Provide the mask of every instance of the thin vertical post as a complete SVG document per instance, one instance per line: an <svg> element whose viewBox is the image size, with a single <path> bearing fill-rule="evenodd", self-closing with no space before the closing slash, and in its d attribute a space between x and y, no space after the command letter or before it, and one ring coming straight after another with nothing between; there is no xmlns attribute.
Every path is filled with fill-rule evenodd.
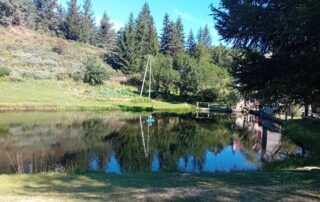
<svg viewBox="0 0 320 202"><path fill-rule="evenodd" d="M152 63L150 60L149 64L149 70L150 68L149 73L149 100L151 97L151 92L152 78ZM150 57L148 58L150 59Z"/></svg>
<svg viewBox="0 0 320 202"><path fill-rule="evenodd" d="M146 70L145 70L143 82L140 94L140 97L142 97L144 87L147 73L148 69L149 62L150 60L150 55L147 61Z"/></svg>

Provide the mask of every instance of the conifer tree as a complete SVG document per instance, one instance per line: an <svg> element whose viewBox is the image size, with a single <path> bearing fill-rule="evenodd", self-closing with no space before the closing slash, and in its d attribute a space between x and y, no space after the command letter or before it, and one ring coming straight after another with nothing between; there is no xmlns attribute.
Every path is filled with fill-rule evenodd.
<svg viewBox="0 0 320 202"><path fill-rule="evenodd" d="M206 48L210 48L212 44L212 40L209 29L207 24L206 24L203 30L202 37L202 41Z"/></svg>
<svg viewBox="0 0 320 202"><path fill-rule="evenodd" d="M159 44L156 30L153 18L151 15L150 9L148 4L146 3L145 3L140 13L139 14L136 25L136 41L138 49L138 52L140 55L142 57L149 54L156 55L159 49Z"/></svg>
<svg viewBox="0 0 320 202"><path fill-rule="evenodd" d="M135 24L133 14L131 13L129 17L129 20L125 27L119 33L117 39L117 43L115 57L115 62L121 69L124 73L128 74L137 73L139 69L137 63L137 58L135 36Z"/></svg>
<svg viewBox="0 0 320 202"><path fill-rule="evenodd" d="M81 27L81 35L80 40L85 43L89 43L93 44L95 39L96 30L95 29L95 20L94 13L92 9L92 4L91 0L86 0L84 1L82 18Z"/></svg>
<svg viewBox="0 0 320 202"><path fill-rule="evenodd" d="M179 52L183 51L185 47L185 41L184 30L182 20L179 16L175 24L174 31L175 48L175 52L174 55L175 55Z"/></svg>
<svg viewBox="0 0 320 202"><path fill-rule="evenodd" d="M81 14L79 8L77 4L77 0L69 0L71 1L67 2L68 7L66 16L66 20L65 25L66 33L65 37L68 39L73 40L80 40L81 38L82 21Z"/></svg>
<svg viewBox="0 0 320 202"><path fill-rule="evenodd" d="M102 48L106 50L107 54L109 54L113 52L115 48L116 42L116 35L113 25L110 21L110 19L105 11L101 20L100 25L98 32L97 41L97 45Z"/></svg>
<svg viewBox="0 0 320 202"><path fill-rule="evenodd" d="M36 7L38 12L37 15L37 28L40 29L47 31L53 32L57 34L59 31L59 21L57 12L58 6L57 0L34 0L34 3Z"/></svg>
<svg viewBox="0 0 320 202"><path fill-rule="evenodd" d="M202 43L203 43L203 29L201 26L198 31L197 37L197 41L198 45Z"/></svg>
<svg viewBox="0 0 320 202"><path fill-rule="evenodd" d="M166 13L164 17L163 24L163 26L160 41L160 51L164 54L171 54L172 47L174 46L173 41L173 27L174 29L172 22L171 22L168 14Z"/></svg>
<svg viewBox="0 0 320 202"><path fill-rule="evenodd" d="M196 41L194 35L193 30L191 29L188 36L187 40L187 44L186 45L187 51L190 55L194 55L196 47Z"/></svg>

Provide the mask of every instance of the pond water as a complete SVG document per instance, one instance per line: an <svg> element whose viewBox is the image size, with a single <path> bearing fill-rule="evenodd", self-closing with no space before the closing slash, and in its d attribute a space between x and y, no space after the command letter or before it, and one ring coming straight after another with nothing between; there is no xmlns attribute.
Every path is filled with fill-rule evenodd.
<svg viewBox="0 0 320 202"><path fill-rule="evenodd" d="M45 113L23 112L25 113L0 113L0 173L33 173L50 171L57 172L69 171L88 172L101 172L121 174L127 172L150 172L173 171L199 173L209 172L251 171L260 169L263 164L276 160L286 158L293 155L303 155L304 151L280 133L281 129L278 125L251 115L247 116L214 114L204 116L192 114L153 114L155 122L150 124L146 120L149 114L121 113L112 113L108 112L102 113L80 112L57 113L53 112Z"/></svg>

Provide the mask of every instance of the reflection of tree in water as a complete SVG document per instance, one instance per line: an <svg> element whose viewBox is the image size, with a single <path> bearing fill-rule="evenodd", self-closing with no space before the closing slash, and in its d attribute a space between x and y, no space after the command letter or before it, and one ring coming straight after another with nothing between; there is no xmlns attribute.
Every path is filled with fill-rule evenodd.
<svg viewBox="0 0 320 202"><path fill-rule="evenodd" d="M165 168L168 170L176 170L178 160L182 157L187 160L188 156L193 155L197 161L202 163L207 149L212 149L217 152L221 151L223 147L230 142L231 128L229 127L230 121L223 123L219 120L215 120L215 122L202 123L190 118L175 116L164 116L162 117L157 117L157 124L156 124L150 128L150 136L149 149L151 154L157 151L160 162L160 167ZM118 132L111 134L108 139L113 142L112 143L113 148L123 170L128 171L133 170L138 171L149 170L153 155L149 155L148 159L145 156L138 120L128 121L124 127Z"/></svg>

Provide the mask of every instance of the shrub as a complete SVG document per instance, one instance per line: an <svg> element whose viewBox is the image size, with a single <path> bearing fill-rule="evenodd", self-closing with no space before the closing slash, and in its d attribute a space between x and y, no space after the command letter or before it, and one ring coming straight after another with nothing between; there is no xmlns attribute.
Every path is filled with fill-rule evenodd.
<svg viewBox="0 0 320 202"><path fill-rule="evenodd" d="M85 63L85 69L84 78L84 82L94 86L103 84L103 81L108 78L108 74L107 70L104 65L99 62L98 62L96 58L88 58L86 62Z"/></svg>
<svg viewBox="0 0 320 202"><path fill-rule="evenodd" d="M0 77L9 76L11 72L11 70L5 67L0 67Z"/></svg>
<svg viewBox="0 0 320 202"><path fill-rule="evenodd" d="M66 42L62 40L58 40L57 45L56 43L55 47L52 48L52 51L57 53L61 55L65 54L67 50L67 46Z"/></svg>

